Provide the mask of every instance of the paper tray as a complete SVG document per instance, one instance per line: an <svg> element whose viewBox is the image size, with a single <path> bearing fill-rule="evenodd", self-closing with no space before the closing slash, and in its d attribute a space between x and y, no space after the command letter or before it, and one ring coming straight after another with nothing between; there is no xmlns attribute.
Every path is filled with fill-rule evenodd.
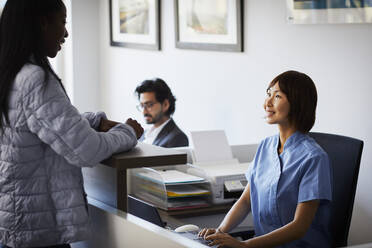
<svg viewBox="0 0 372 248"><path fill-rule="evenodd" d="M132 169L130 173L131 193L136 196L155 205L160 208L166 210L173 210L203 207L209 206L210 199L211 197L210 184L203 178L186 174L181 171L182 170L186 171L188 168L180 168L178 165L178 169L175 173L173 168L169 168L170 173L167 174L167 171L150 168L146 168ZM175 177L164 177L170 175L174 175Z"/></svg>

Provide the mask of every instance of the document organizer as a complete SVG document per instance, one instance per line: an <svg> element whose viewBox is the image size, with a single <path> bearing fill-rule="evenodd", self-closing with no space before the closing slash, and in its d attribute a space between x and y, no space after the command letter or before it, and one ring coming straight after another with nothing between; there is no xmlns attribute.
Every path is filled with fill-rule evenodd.
<svg viewBox="0 0 372 248"><path fill-rule="evenodd" d="M132 194L141 199L151 203L160 208L169 211L205 207L209 206L211 194L209 182L200 177L188 174L186 172L189 166L187 165L178 165L176 166L168 167L161 169L156 169L147 167L132 169L130 181Z"/></svg>

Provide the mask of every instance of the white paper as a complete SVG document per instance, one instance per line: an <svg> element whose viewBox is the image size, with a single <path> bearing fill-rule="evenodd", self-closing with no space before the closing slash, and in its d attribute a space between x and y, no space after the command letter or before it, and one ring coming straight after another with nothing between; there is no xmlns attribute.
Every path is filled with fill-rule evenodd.
<svg viewBox="0 0 372 248"><path fill-rule="evenodd" d="M173 184L182 183L195 182L204 181L204 179L203 178L184 173L176 170L166 170L164 171L160 170L156 170L157 173L153 173L143 172L139 173L140 176L147 178L154 181L159 181L159 175L163 184Z"/></svg>
<svg viewBox="0 0 372 248"><path fill-rule="evenodd" d="M226 161L233 160L233 155L230 147L228 143L227 138L223 130L215 130L211 131L195 131L191 132L191 136L194 150L194 159L193 163L207 162L222 161Z"/></svg>

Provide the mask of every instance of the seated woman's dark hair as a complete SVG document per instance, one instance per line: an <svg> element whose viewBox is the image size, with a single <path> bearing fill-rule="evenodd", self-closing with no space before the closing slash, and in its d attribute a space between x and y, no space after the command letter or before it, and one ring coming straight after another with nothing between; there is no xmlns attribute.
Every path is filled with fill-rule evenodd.
<svg viewBox="0 0 372 248"><path fill-rule="evenodd" d="M33 63L41 67L45 73L44 81L47 82L49 73L51 73L60 81L51 68L42 46L42 31L41 18L49 17L52 14L63 10L65 6L62 0L7 0L0 19L0 130L8 120L8 100L12 84L17 74L26 63ZM32 55L32 62L30 60Z"/></svg>
<svg viewBox="0 0 372 248"><path fill-rule="evenodd" d="M301 132L308 133L314 125L316 116L317 96L317 91L315 85L313 81L310 77L303 73L296 71L287 71L275 77L269 85L268 89L275 85L278 81L281 92L282 91L286 95L288 100L290 104L289 121Z"/></svg>
<svg viewBox="0 0 372 248"><path fill-rule="evenodd" d="M152 79L143 81L136 89L135 92L136 93L138 98L139 98L141 93L148 92L154 92L155 94L156 100L161 103L165 102L163 101L167 99L168 99L169 103L169 107L167 112L165 113L167 116L171 116L175 111L175 103L176 99L168 85L165 82L165 81L159 78L156 78Z"/></svg>

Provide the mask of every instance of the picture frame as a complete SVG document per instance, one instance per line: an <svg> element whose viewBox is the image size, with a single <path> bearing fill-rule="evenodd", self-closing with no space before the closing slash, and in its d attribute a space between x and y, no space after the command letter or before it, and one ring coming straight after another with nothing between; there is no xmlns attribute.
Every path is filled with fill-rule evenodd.
<svg viewBox="0 0 372 248"><path fill-rule="evenodd" d="M239 0L205 0L201 1L197 0L174 0L175 24L175 33L176 47L182 49L212 50L216 51L239 52L243 52L243 1Z"/></svg>
<svg viewBox="0 0 372 248"><path fill-rule="evenodd" d="M287 0L287 21L291 24L327 24L350 23L372 23L372 0L297 0Z"/></svg>
<svg viewBox="0 0 372 248"><path fill-rule="evenodd" d="M120 47L141 49L154 50L160 50L160 0L109 0L110 6L110 45Z"/></svg>

